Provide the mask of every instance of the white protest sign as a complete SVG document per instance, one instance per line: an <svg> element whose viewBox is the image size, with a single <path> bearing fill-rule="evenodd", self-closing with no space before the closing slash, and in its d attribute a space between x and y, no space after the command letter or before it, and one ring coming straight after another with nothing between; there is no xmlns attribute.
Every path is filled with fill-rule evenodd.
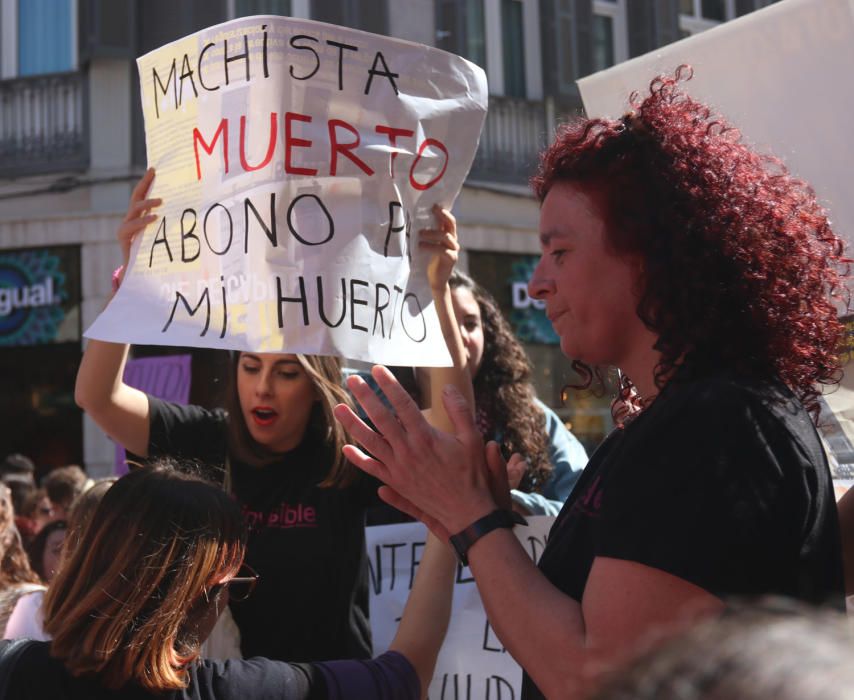
<svg viewBox="0 0 854 700"><path fill-rule="evenodd" d="M849 192L853 176L851 118L854 113L854 82L850 79L854 62L854 4L849 0L786 0L578 81L587 116L619 117L628 110L627 99L632 90L644 95L652 78L661 73L673 73L678 65L688 63L695 69L693 79L681 85L690 95L712 106L740 129L745 140L764 152L770 152L784 160L793 174L808 181L829 211L836 233L854 245L854 199Z"/></svg>
<svg viewBox="0 0 854 700"><path fill-rule="evenodd" d="M488 622L473 578L468 568L458 566L450 625L440 653L428 695L431 700L513 700L521 696L522 669L503 647ZM371 586L370 615L375 655L386 651L396 631L426 543L427 528L420 523L366 527L366 536ZM535 516L527 518L529 526L515 528L514 532L534 562L538 561L547 541L547 535L554 521L554 517Z"/></svg>
<svg viewBox="0 0 854 700"><path fill-rule="evenodd" d="M430 47L312 21L260 15L226 22L169 44L138 59L149 163L158 171L150 196L164 198L156 219L134 243L129 270L117 295L88 331L87 337L133 343L336 355L389 364L431 365L450 364L426 278L427 255L417 249L417 230L436 226L430 209L436 202L450 208L460 189L474 157L487 106L487 86L483 70L464 59Z"/></svg>

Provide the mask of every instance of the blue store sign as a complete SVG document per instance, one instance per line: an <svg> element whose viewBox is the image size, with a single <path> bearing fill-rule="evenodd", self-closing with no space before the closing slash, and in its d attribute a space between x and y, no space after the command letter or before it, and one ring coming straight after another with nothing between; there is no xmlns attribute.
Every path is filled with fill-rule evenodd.
<svg viewBox="0 0 854 700"><path fill-rule="evenodd" d="M0 251L0 346L27 346L63 342L78 342L80 338L80 254L77 246L64 246L7 251Z"/></svg>
<svg viewBox="0 0 854 700"><path fill-rule="evenodd" d="M510 281L512 306L509 316L510 323L519 339L524 343L558 344L560 341L545 313L545 303L529 296L527 286L540 256L525 256L516 258L512 264Z"/></svg>

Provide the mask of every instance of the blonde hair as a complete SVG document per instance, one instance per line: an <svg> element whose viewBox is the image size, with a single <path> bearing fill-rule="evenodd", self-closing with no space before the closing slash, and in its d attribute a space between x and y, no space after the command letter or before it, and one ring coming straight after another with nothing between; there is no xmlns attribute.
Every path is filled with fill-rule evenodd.
<svg viewBox="0 0 854 700"><path fill-rule="evenodd" d="M48 591L44 603L45 631L52 636L51 654L62 661L72 675L96 674L105 688L118 689L131 682L154 693L185 688L189 681L187 666L198 658L201 641L193 635L193 622L213 586L238 570L245 552L245 534L240 507L218 488L193 475L177 472L171 462L163 461L149 468L132 472L108 489Z"/></svg>
<svg viewBox="0 0 854 700"><path fill-rule="evenodd" d="M349 440L349 436L333 414L334 405L341 403L352 405L350 398L342 383L341 361L336 357L328 356L295 354L303 369L311 380L318 399L313 407L307 430L323 442L331 464L329 471L320 483L321 487L346 487L354 481L359 471L343 457L342 448ZM274 461L278 456L255 441L250 434L244 419L236 389L236 375L240 356L240 352L234 352L231 364L227 403L230 447L239 457L252 462L263 464Z"/></svg>

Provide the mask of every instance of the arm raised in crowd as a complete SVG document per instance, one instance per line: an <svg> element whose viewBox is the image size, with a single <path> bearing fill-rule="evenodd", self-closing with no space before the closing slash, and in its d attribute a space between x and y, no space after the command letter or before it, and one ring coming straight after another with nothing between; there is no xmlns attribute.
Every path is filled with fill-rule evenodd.
<svg viewBox="0 0 854 700"><path fill-rule="evenodd" d="M404 654L417 670L421 684L422 698L426 695L450 616L456 559L450 547L429 532L427 544L397 632L389 648ZM471 413L474 402L473 389L461 336L454 317L448 279L456 263L459 249L454 218L448 211L437 207L434 211L439 228L420 231L419 248L433 252L428 268L428 278L444 338L453 362L450 367L434 367L430 369L430 384L434 410L427 412L427 421L438 430L448 431L454 428L441 401L436 398L446 385L454 385L466 398ZM353 383L365 385L361 379L352 379Z"/></svg>
<svg viewBox="0 0 854 700"><path fill-rule="evenodd" d="M149 436L149 413L148 398L145 393L123 383L123 374L129 348L129 345L93 340L88 341L78 371L75 388L75 400L109 436L130 451L140 456L147 456ZM149 169L133 190L127 212L117 234L122 249L123 259L119 282L128 263L132 241L147 225L157 218L149 211L161 203L160 199L148 199L147 195L154 178L154 169Z"/></svg>

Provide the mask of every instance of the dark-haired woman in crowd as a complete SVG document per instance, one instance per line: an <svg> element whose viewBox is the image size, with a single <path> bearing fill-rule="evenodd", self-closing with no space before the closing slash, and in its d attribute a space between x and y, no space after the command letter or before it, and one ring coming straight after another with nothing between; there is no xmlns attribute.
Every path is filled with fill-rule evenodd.
<svg viewBox="0 0 854 700"><path fill-rule="evenodd" d="M199 660L199 648L229 600L250 597L258 575L245 566L246 530L240 505L217 486L174 469L170 463L162 463L124 476L106 492L78 545L67 557L45 600L45 628L53 641L18 643L17 647L0 646L0 677L8 673L9 684L6 697L21 700L77 700L150 698L212 700L255 698L298 700L331 698L415 700L424 696L449 618L454 560L446 545L430 537L390 651L373 660L294 664L260 658L216 662Z"/></svg>
<svg viewBox="0 0 854 700"><path fill-rule="evenodd" d="M495 299L469 276L456 270L449 279L455 314L469 359L475 394L476 420L484 440L496 440L511 458L525 460L522 481L511 493L516 508L527 514L556 516L587 463L587 454L579 441L566 427L554 412L537 399L531 380L531 366L529 358L504 317Z"/></svg>
<svg viewBox="0 0 854 700"><path fill-rule="evenodd" d="M357 466L384 477L388 502L424 520L436 533L458 535L494 631L524 669L522 698L584 697L604 669L630 656L642 638L669 635L699 618L720 613L730 598L774 594L842 608L844 590L839 527L828 463L811 418L817 418L819 387L840 380L838 345L843 332L834 303L843 299L849 261L811 187L789 174L780 160L754 153L725 121L679 89L680 70L675 77L660 77L622 119L583 119L563 127L545 153L533 187L540 202L541 259L528 286L531 296L543 300L566 357L591 367L617 366L628 379L622 393L637 409L600 444L553 526L538 569L495 512L502 496L483 474L496 453L486 453L462 402L456 412L456 437L435 433L407 406L411 401L384 369L373 373L401 419L398 426L366 387L351 379L351 389L384 434L378 436L343 406L335 413L372 456L348 446L347 453Z"/></svg>
<svg viewBox="0 0 854 700"><path fill-rule="evenodd" d="M484 440L496 440L511 460L514 473L523 475L511 492L514 508L525 515L557 515L587 462L586 450L554 412L537 398L531 379L532 372L530 360L503 315L495 299L469 276L455 269L449 279L454 315L461 337L474 388L477 423ZM422 369L397 368L398 375L406 384L408 392L422 407L429 406L430 373ZM381 506L370 514L372 525L399 519L399 514ZM368 372L356 372L375 389L376 385Z"/></svg>

